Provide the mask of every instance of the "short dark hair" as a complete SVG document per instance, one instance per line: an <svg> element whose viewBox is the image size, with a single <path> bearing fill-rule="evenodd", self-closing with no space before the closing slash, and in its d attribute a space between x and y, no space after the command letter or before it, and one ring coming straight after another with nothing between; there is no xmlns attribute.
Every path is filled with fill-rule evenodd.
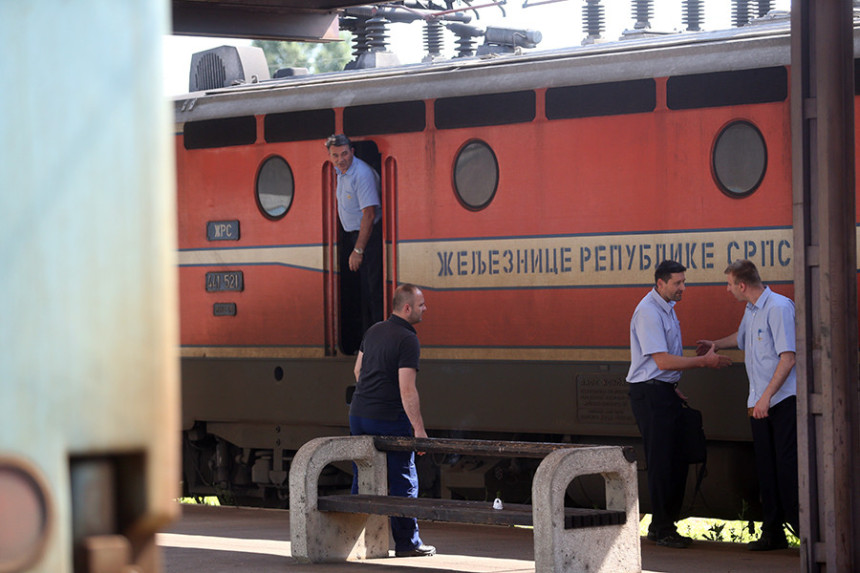
<svg viewBox="0 0 860 573"><path fill-rule="evenodd" d="M664 260L655 268L655 283L659 280L668 281L672 274L677 273L681 273L686 271L686 267L675 261L669 260Z"/></svg>
<svg viewBox="0 0 860 573"><path fill-rule="evenodd" d="M419 289L414 284L405 283L397 287L395 291L392 304L393 310L398 311L402 310L406 304L412 304L416 293Z"/></svg>
<svg viewBox="0 0 860 573"><path fill-rule="evenodd" d="M735 280L751 286L757 286L762 284L760 275L754 263L746 259L735 261L728 265L724 272L734 277Z"/></svg>
<svg viewBox="0 0 860 573"><path fill-rule="evenodd" d="M346 146L350 147L352 146L351 142L349 138L343 134L336 134L329 136L325 142L325 146L329 149L333 146Z"/></svg>

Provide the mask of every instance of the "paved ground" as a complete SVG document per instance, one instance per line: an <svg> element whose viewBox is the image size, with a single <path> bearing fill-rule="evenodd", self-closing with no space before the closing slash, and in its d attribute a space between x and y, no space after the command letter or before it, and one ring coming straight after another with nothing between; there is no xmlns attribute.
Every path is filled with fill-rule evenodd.
<svg viewBox="0 0 860 573"><path fill-rule="evenodd" d="M374 572L409 573L459 572L466 573L525 573L534 571L532 533L530 529L433 523L421 523L422 537L426 543L438 546L439 554L433 557L377 559L354 563L309 565L298 563L290 557L289 526L288 512L274 510L184 505L182 519L157 537L162 550L165 573L228 573L242 572L265 573L300 571L369 573ZM650 573L793 573L800 571L799 551L795 549L759 553L746 551L744 547L728 543L696 542L692 548L681 550L663 548L643 539L642 544L643 571Z"/></svg>

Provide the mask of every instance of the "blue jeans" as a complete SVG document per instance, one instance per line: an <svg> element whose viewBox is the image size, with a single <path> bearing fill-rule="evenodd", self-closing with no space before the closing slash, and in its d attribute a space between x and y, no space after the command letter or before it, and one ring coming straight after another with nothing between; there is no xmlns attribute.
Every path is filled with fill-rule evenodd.
<svg viewBox="0 0 860 573"><path fill-rule="evenodd" d="M417 498L418 492L418 479L414 459L414 452L388 452L387 457L389 495L393 496ZM355 435L413 436L412 426L405 414L394 421L378 420L350 415L350 434ZM392 533L395 543L395 551L408 551L419 547L422 543L416 518L390 517ZM358 493L357 471L354 465L354 477L352 487L352 494Z"/></svg>

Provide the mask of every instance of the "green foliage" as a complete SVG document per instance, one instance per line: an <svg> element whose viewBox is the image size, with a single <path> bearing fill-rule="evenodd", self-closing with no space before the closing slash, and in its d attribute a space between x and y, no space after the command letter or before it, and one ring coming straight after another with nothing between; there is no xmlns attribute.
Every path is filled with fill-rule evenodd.
<svg viewBox="0 0 860 573"><path fill-rule="evenodd" d="M711 523L703 534L703 535L706 540L717 541L723 541L723 531L726 525L726 522L722 522L720 523Z"/></svg>
<svg viewBox="0 0 860 573"><path fill-rule="evenodd" d="M312 73L318 73L342 70L351 59L351 34L341 31L340 36L343 41L326 43L291 42L255 40L251 44L264 50L270 73L273 77L276 71L281 68L298 67L306 68Z"/></svg>
<svg viewBox="0 0 860 573"><path fill-rule="evenodd" d="M221 505L217 496L195 496L193 497L187 497L179 498L179 503L181 504L218 506Z"/></svg>
<svg viewBox="0 0 860 573"><path fill-rule="evenodd" d="M757 540L761 534L761 523L745 519L741 516L739 520L730 521L707 518L688 518L676 523L679 533L695 540L741 543L745 544ZM651 514L641 515L640 526L640 536L646 536L651 519ZM799 547L799 539L786 527L785 532L789 547Z"/></svg>

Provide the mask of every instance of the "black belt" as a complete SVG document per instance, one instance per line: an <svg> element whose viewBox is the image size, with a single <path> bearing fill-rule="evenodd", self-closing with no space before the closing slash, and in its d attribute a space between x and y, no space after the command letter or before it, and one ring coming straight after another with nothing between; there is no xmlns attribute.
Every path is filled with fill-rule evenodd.
<svg viewBox="0 0 860 573"><path fill-rule="evenodd" d="M654 385L668 385L674 387L672 388L677 388L678 384L677 382L672 382L664 381L656 379L653 379L642 382L645 384Z"/></svg>
<svg viewBox="0 0 860 573"><path fill-rule="evenodd" d="M344 232L350 236L350 237L355 238L357 239L360 233L360 230L356 230L354 231L346 231ZM381 228L381 224L381 220L373 224L372 231L376 229L377 228Z"/></svg>

